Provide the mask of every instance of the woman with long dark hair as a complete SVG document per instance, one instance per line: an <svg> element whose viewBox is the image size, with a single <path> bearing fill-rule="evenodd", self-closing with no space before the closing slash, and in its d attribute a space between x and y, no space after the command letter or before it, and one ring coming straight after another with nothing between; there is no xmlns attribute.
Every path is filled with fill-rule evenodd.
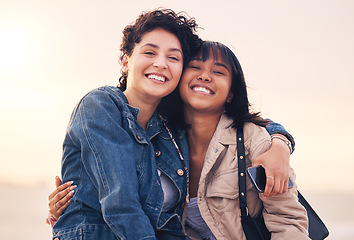
<svg viewBox="0 0 354 240"><path fill-rule="evenodd" d="M190 193L191 201L187 207L186 227L187 235L193 239L246 239L242 228L240 215L238 177L239 179L236 136L236 129L242 127L244 132L244 138L246 155L245 159L246 167L251 167L255 158L268 150L271 144L271 138L264 127L269 122L259 117L259 113L251 113L249 104L244 76L238 60L231 50L221 43L207 41L203 43L199 53L189 63L185 69L179 85L180 98L183 104L183 119L179 118L175 123L186 128L189 147L190 169ZM296 185L286 192L265 198L252 187L252 183L247 178L247 202L249 214L253 216L263 214L267 228L271 233L273 239L309 239L307 230L308 226L306 211L297 199ZM295 174L292 168L289 169L291 179L295 180ZM267 181L275 181L268 177Z"/></svg>

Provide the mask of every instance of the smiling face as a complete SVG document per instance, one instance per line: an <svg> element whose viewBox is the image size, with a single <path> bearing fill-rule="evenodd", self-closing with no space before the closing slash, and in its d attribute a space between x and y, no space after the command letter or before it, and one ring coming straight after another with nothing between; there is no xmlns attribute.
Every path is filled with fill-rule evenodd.
<svg viewBox="0 0 354 240"><path fill-rule="evenodd" d="M215 59L211 53L208 58L204 62L201 57L194 58L187 66L183 74L179 88L181 97L184 103L186 111L213 112L220 114L224 111L226 102L232 98L232 94L230 91L232 80L232 73L230 67L220 58L221 54L218 54L219 58Z"/></svg>
<svg viewBox="0 0 354 240"><path fill-rule="evenodd" d="M181 45L179 41L175 35L163 29L158 28L143 35L142 40L137 44L136 44L130 57L126 56L123 58L122 65L123 71L128 74L127 81L127 88L124 92L128 99L139 99L142 101L159 101L163 97L172 92L176 87L182 74L183 66L183 57Z"/></svg>

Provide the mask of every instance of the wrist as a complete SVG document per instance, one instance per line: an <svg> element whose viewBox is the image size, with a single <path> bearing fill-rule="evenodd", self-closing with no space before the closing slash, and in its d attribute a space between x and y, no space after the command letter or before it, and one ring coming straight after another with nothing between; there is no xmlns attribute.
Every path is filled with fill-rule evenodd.
<svg viewBox="0 0 354 240"><path fill-rule="evenodd" d="M55 219L54 215L52 215L49 211L47 218L47 222L52 228L57 221L57 219Z"/></svg>
<svg viewBox="0 0 354 240"><path fill-rule="evenodd" d="M290 141L285 137L284 136L279 134L274 134L276 135L271 135L271 139L272 143L276 141L281 143L285 145L288 149L290 153L290 155L293 151L292 145Z"/></svg>

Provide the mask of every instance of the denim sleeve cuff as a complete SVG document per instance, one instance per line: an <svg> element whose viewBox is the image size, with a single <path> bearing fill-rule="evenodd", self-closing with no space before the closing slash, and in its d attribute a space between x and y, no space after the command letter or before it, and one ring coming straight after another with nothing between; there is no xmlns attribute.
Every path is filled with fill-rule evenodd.
<svg viewBox="0 0 354 240"><path fill-rule="evenodd" d="M293 153L295 149L295 141L291 134L287 132L283 126L279 124L272 121L273 120L267 119L270 121L266 128L267 132L268 130L269 135L277 134L281 134L285 136L291 143L292 149L291 153Z"/></svg>

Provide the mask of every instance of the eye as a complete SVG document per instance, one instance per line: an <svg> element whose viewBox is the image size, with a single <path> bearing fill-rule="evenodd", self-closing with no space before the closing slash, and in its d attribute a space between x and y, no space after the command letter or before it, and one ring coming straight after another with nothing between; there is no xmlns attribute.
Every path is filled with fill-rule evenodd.
<svg viewBox="0 0 354 240"><path fill-rule="evenodd" d="M152 51L145 51L144 54L147 55L152 56L156 54Z"/></svg>
<svg viewBox="0 0 354 240"><path fill-rule="evenodd" d="M227 75L223 72L219 71L214 71L215 74L220 75Z"/></svg>
<svg viewBox="0 0 354 240"><path fill-rule="evenodd" d="M200 67L198 66L193 65L189 65L188 68L195 69L196 70L200 70Z"/></svg>
<svg viewBox="0 0 354 240"><path fill-rule="evenodd" d="M168 57L168 58L174 61L179 61L179 58L174 56L172 56Z"/></svg>

